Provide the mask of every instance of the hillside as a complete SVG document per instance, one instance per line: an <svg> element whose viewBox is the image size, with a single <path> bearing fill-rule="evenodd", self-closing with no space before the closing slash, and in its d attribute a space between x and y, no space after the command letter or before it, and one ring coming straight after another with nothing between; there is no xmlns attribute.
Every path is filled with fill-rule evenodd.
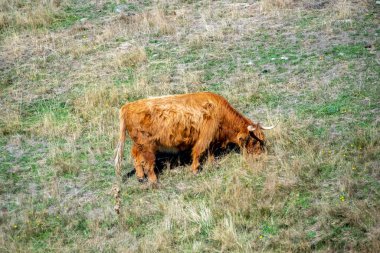
<svg viewBox="0 0 380 253"><path fill-rule="evenodd" d="M0 0L0 252L376 252L380 247L380 104L379 4L371 0L296 0L208 1L176 0L154 1L99 0L95 1L73 0ZM275 129L266 132L270 152L253 160L247 160L238 152L229 152L218 157L215 163L205 163L199 176L192 175L189 163L162 170L157 188L138 182L132 173L133 165L129 152L131 141L127 141L123 168L122 207L120 216L115 214L112 188L116 180L113 158L118 136L118 110L124 103L151 96L196 92L211 91L224 96L238 110L255 121L276 125Z"/></svg>

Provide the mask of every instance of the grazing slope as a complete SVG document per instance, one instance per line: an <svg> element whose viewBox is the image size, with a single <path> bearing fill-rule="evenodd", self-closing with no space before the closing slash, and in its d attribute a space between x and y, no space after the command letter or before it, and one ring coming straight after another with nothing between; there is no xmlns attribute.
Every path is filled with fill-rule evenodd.
<svg viewBox="0 0 380 253"><path fill-rule="evenodd" d="M238 252L374 252L380 248L379 96L380 79L379 54L379 6L373 1L335 0L260 0L247 2L172 0L162 1L0 0L0 252ZM226 97L233 107L254 121L277 125L266 136L269 152L255 161L247 161L240 155L233 152L220 156L214 164L205 163L201 175L194 177L188 164L162 171L159 188L153 189L127 174L133 167L130 157L131 142L127 141L124 167L125 179L121 193L122 205L119 217L113 212L114 200L111 189L116 179L113 167L113 159L118 137L118 110L124 103L142 98L200 91L211 91Z"/></svg>

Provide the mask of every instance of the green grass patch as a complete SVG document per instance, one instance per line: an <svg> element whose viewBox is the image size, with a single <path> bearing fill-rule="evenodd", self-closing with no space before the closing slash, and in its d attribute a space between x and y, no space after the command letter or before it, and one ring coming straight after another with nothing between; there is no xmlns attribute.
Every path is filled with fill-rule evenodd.
<svg viewBox="0 0 380 253"><path fill-rule="evenodd" d="M359 108L352 96L348 95L343 93L343 94L338 96L335 100L326 101L321 104L305 104L298 106L297 110L299 114L304 116L311 115L322 118L338 116L343 114L350 113L354 113L358 112Z"/></svg>
<svg viewBox="0 0 380 253"><path fill-rule="evenodd" d="M346 60L349 59L362 58L368 56L369 52L368 51L363 44L352 44L350 45L340 45L336 46L329 50L325 52L325 55L334 57L336 59Z"/></svg>
<svg viewBox="0 0 380 253"><path fill-rule="evenodd" d="M278 234L279 229L278 228L273 222L263 222L261 226L260 227L261 235L265 237L269 237Z"/></svg>
<svg viewBox="0 0 380 253"><path fill-rule="evenodd" d="M114 78L114 82L115 86L120 87L126 86L129 87L133 85L135 83L136 79L136 74L134 68L130 67L128 67L126 68L121 70L121 74L118 77Z"/></svg>
<svg viewBox="0 0 380 253"><path fill-rule="evenodd" d="M87 20L94 20L111 13L115 11L116 4L113 2L107 2L101 6L97 6L96 4L88 2L89 3L78 0L72 0L72 2L63 8L62 17L58 18L50 25L50 29L54 30L67 28L71 26L80 20L86 19Z"/></svg>
<svg viewBox="0 0 380 253"><path fill-rule="evenodd" d="M256 93L255 93L248 98L248 102L252 105L257 105L255 106L262 105L267 105L270 107L275 107L279 106L282 102L284 98L279 94L275 94L275 93L263 90L262 92Z"/></svg>
<svg viewBox="0 0 380 253"><path fill-rule="evenodd" d="M42 99L31 102L30 104L22 104L22 113L23 123L26 127L34 124L42 120L44 116L48 115L52 116L54 121L58 123L64 122L69 118L71 109L67 104L56 99Z"/></svg>
<svg viewBox="0 0 380 253"><path fill-rule="evenodd" d="M319 16L315 14L310 14L308 13L304 15L295 22L295 26L300 29L305 29L309 27L313 27L314 26L320 22L320 18Z"/></svg>
<svg viewBox="0 0 380 253"><path fill-rule="evenodd" d="M237 64L234 58L232 57L228 57L224 58L213 58L205 59L205 63L201 64L200 69L204 71L203 80L203 82L208 83L213 83L219 80L221 80L225 79L235 72L236 68L237 68Z"/></svg>

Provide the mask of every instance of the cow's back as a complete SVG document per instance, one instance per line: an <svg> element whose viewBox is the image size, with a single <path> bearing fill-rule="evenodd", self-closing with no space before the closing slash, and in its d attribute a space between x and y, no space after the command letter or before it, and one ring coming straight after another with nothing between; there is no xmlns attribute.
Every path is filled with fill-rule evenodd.
<svg viewBox="0 0 380 253"><path fill-rule="evenodd" d="M214 94L206 93L189 94L150 98L136 101L123 106L123 116L126 121L127 129L132 139L136 142L146 142L153 143L163 147L177 147L180 149L185 149L191 147L199 138L202 129L217 129L220 116L219 109L220 105L220 97Z"/></svg>

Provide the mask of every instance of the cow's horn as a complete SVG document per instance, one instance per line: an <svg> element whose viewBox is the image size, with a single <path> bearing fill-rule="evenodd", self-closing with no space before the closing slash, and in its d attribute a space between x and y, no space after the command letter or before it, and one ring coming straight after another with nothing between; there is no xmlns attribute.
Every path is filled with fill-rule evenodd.
<svg viewBox="0 0 380 253"><path fill-rule="evenodd" d="M247 127L248 131L253 132L256 128L251 125L250 125Z"/></svg>
<svg viewBox="0 0 380 253"><path fill-rule="evenodd" d="M260 124L260 128L264 130L270 130L274 128L276 126L268 126L270 127L262 126Z"/></svg>

